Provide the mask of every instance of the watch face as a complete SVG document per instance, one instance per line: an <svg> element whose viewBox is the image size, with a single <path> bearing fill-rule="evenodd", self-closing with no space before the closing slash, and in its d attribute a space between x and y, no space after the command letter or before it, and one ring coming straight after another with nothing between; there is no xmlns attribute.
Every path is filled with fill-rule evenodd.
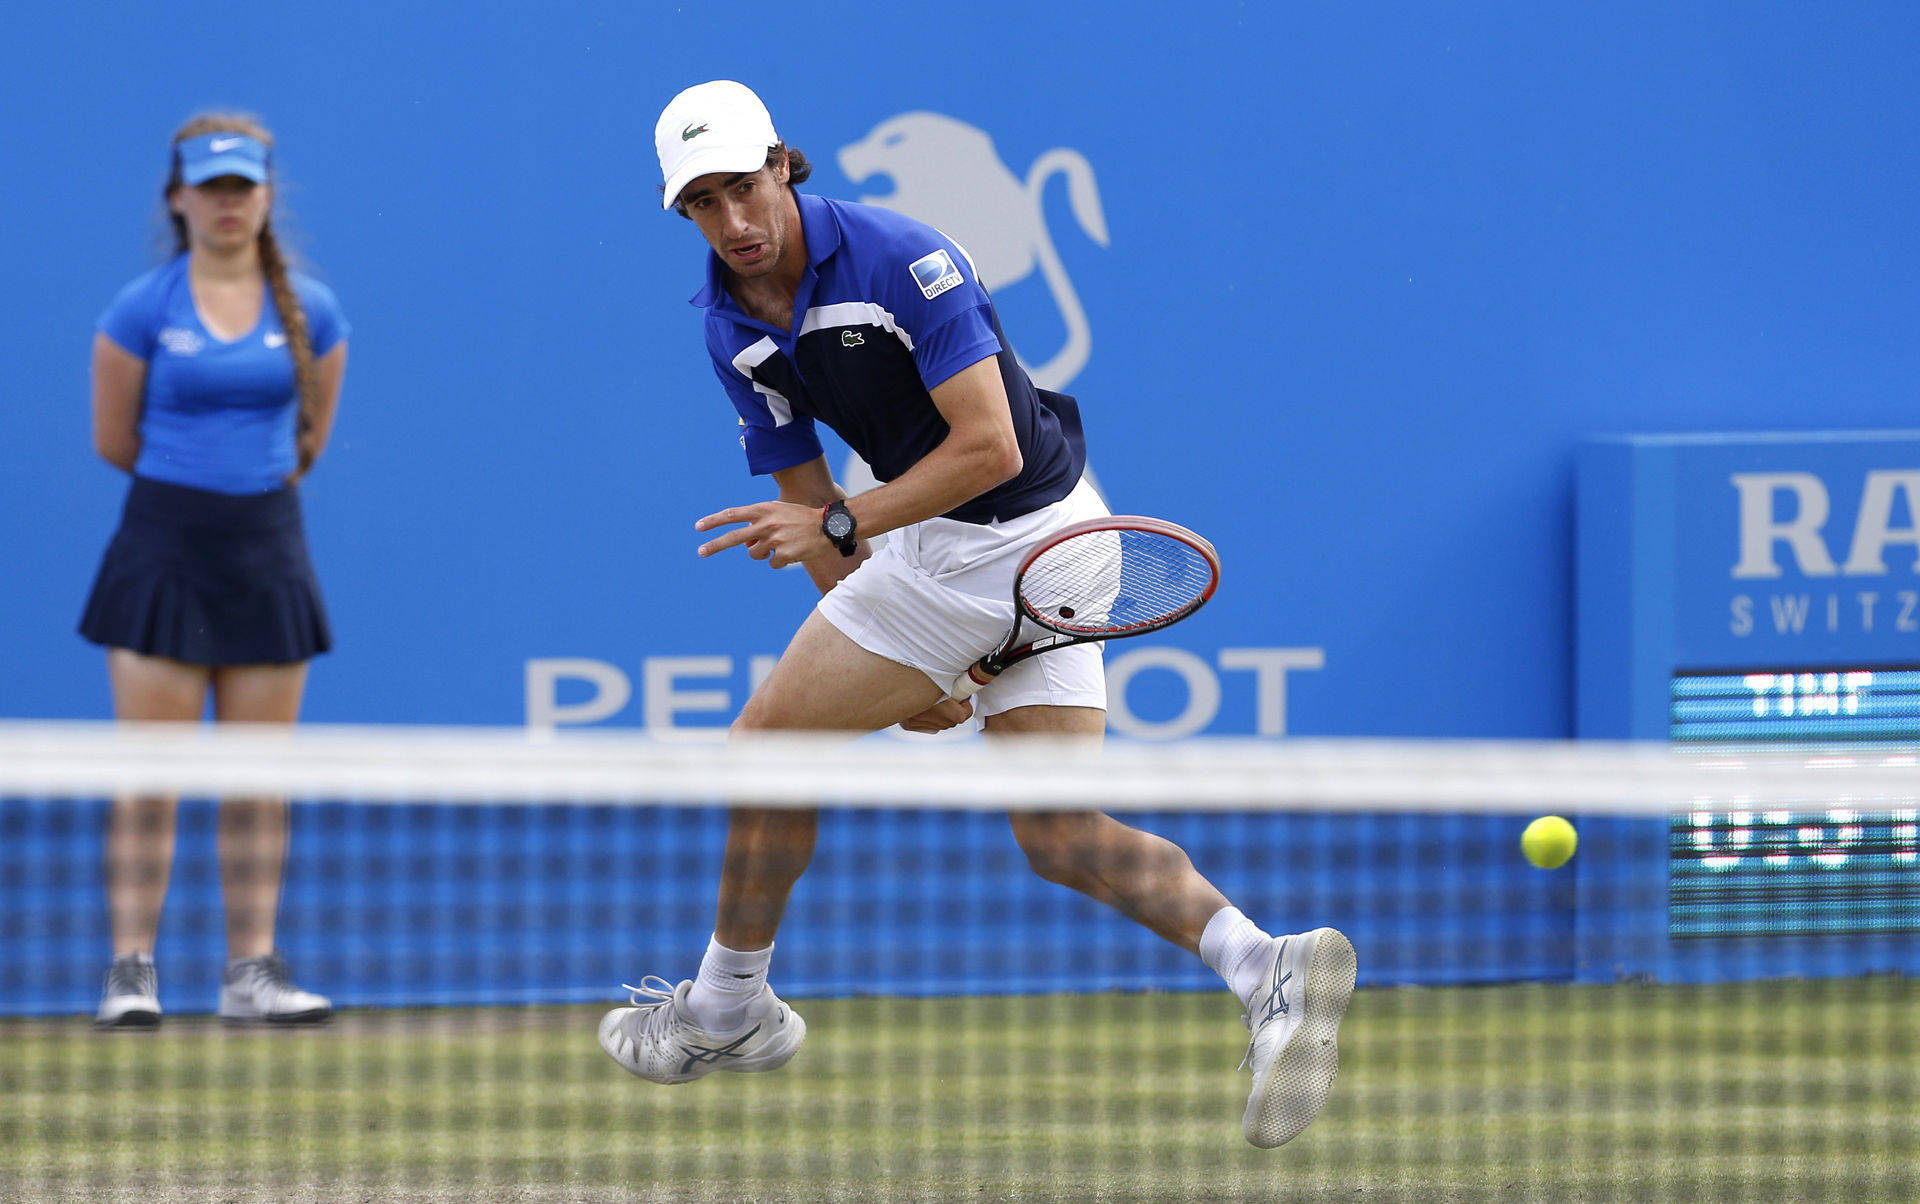
<svg viewBox="0 0 1920 1204"><path fill-rule="evenodd" d="M838 540L847 538L852 532L855 523L849 514L836 511L828 514L825 521L826 531L830 538Z"/></svg>

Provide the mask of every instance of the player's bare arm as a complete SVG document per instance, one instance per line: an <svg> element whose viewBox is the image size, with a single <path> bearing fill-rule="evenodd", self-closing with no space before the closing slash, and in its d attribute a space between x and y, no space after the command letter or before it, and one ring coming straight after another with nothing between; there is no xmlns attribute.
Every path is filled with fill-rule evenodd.
<svg viewBox="0 0 1920 1204"><path fill-rule="evenodd" d="M929 392L950 429L946 438L914 466L894 480L847 500L862 535L875 535L938 516L990 490L1019 473L1022 461L996 359L989 357L970 365ZM767 559L775 568L828 556L845 561L819 528L819 507L841 496L836 485L812 506L781 500L734 507L703 517L694 524L699 532L744 523L699 547L703 557L743 544L756 559Z"/></svg>
<svg viewBox="0 0 1920 1204"><path fill-rule="evenodd" d="M1012 479L1022 469L1022 458L997 360L989 356L964 369L930 390L931 399L949 426L949 435L917 463L893 480L849 500L848 505L864 534L877 534L939 516Z"/></svg>

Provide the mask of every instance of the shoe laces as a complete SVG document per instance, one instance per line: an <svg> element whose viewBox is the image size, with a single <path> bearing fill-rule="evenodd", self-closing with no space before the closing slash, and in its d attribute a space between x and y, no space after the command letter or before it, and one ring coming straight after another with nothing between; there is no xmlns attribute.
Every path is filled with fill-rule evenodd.
<svg viewBox="0 0 1920 1204"><path fill-rule="evenodd" d="M673 984L655 974L643 977L640 985L621 983L622 987L630 992L630 1003L641 1012L634 1026L635 1036L650 1041L661 1040L667 1027L672 1023L675 1017L674 1009L668 1005L672 1003L676 988Z"/></svg>
<svg viewBox="0 0 1920 1204"><path fill-rule="evenodd" d="M257 993L264 991L293 992L297 990L291 980L290 971L285 960L276 952L253 958L245 959L236 965L235 983L244 983L248 989Z"/></svg>
<svg viewBox="0 0 1920 1204"><path fill-rule="evenodd" d="M653 1008L672 1000L675 988L673 984L656 975L646 975L639 986L624 983L620 986L630 992L630 1001L633 1006L643 1008Z"/></svg>
<svg viewBox="0 0 1920 1204"><path fill-rule="evenodd" d="M153 963L136 955L127 955L113 959L106 980L106 994L110 996L136 995L145 996L156 994L157 976Z"/></svg>

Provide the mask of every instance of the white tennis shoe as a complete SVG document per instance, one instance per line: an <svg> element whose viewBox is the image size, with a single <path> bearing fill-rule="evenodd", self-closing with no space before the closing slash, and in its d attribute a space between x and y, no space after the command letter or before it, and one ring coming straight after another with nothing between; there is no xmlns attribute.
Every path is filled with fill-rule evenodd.
<svg viewBox="0 0 1920 1204"><path fill-rule="evenodd" d="M634 1006L616 1008L605 1015L598 1028L598 1041L607 1054L631 1074L657 1083L674 1084L692 1081L716 1070L739 1072L769 1072L786 1064L801 1046L807 1029L801 1017L764 985L739 1027L721 1034L700 1029L686 1017L686 1001L693 982L683 980L676 988L660 977L649 975L636 987L626 984Z"/></svg>
<svg viewBox="0 0 1920 1204"><path fill-rule="evenodd" d="M114 957L105 979L102 997L96 1016L96 1026L102 1028L152 1028L160 1023L162 1012L157 996L157 975L153 959L146 954L132 953Z"/></svg>
<svg viewBox="0 0 1920 1204"><path fill-rule="evenodd" d="M287 965L277 953L251 958L230 960L223 971L218 1010L221 1019L228 1023L311 1024L323 1022L331 1016L332 1006L329 998L298 988L291 980Z"/></svg>
<svg viewBox="0 0 1920 1204"><path fill-rule="evenodd" d="M1271 964L1242 1017L1252 1036L1242 1067L1251 1066L1254 1080L1243 1118L1243 1136L1257 1148L1274 1148L1287 1143L1309 1126L1325 1104L1338 1069L1336 1034L1354 990L1357 970L1356 951L1345 936L1333 928L1321 928L1306 933L1272 938Z"/></svg>

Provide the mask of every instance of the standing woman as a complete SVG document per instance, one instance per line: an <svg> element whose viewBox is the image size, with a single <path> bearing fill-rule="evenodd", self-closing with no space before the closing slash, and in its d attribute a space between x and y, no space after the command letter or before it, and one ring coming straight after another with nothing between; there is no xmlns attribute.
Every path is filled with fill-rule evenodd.
<svg viewBox="0 0 1920 1204"><path fill-rule="evenodd" d="M173 258L124 287L99 321L92 349L92 431L98 454L133 477L120 525L105 555L79 629L88 640L106 647L116 717L123 721L199 722L210 700L216 722L292 724L299 714L309 658L330 648L329 630L304 539L297 486L327 443L345 370L347 326L329 289L290 268L272 229L271 134L247 116L205 113L176 132L164 197L175 238ZM327 1019L331 1001L295 986L273 944L289 822L284 798L229 798L220 802L217 835L229 957L222 980L218 1014L233 1021L300 1023ZM126 797L114 801L108 828L106 874L114 953L95 1023L104 1027L157 1025L161 1016L153 952L174 849L176 798Z"/></svg>

